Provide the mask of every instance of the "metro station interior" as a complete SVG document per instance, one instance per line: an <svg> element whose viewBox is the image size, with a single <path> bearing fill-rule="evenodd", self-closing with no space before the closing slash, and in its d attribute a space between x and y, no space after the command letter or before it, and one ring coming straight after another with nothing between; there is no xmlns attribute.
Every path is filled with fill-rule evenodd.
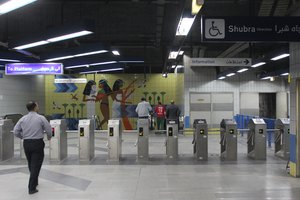
<svg viewBox="0 0 300 200"><path fill-rule="evenodd" d="M299 121L300 105L300 0L0 0L0 199L8 200L28 199L59 200L67 199L153 200L300 200L300 125ZM51 141L45 137L44 160L39 177L37 194L29 195L27 187L29 172L23 146L24 141L14 136L13 129L17 122L28 113L26 105L30 100L39 104L39 114L45 117L51 125L52 133ZM175 118L162 117L163 125L159 126L156 108L160 102L168 111L173 102L181 110ZM153 107L147 116L138 116L136 109L143 97Z"/></svg>

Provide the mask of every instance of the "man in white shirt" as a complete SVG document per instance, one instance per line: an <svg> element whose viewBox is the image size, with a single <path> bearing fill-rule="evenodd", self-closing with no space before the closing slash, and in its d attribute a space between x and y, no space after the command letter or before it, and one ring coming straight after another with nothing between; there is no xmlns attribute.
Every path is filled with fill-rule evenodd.
<svg viewBox="0 0 300 200"><path fill-rule="evenodd" d="M146 100L143 96L143 98L141 98L141 102L139 103L138 104L136 108L136 110L135 110L138 115L139 118L148 118L149 116L150 111L152 111L152 108L149 102L146 102Z"/></svg>

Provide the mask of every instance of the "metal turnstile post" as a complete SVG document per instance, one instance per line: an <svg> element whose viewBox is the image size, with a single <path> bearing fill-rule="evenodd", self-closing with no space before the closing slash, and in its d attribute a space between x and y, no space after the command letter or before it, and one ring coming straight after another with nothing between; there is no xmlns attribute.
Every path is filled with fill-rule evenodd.
<svg viewBox="0 0 300 200"><path fill-rule="evenodd" d="M247 148L248 146L247 154L248 152L248 157L252 158L256 160L266 160L266 124L263 119L257 118L253 118L255 119L250 119L249 124L248 123L249 130L247 138Z"/></svg>
<svg viewBox="0 0 300 200"><path fill-rule="evenodd" d="M50 124L52 129L52 137L50 141L49 148L49 153L50 161L54 161L59 162L66 158L67 156L67 151L68 148L67 143L67 138L66 127L67 129L66 120L64 119L59 119L57 120L50 120Z"/></svg>
<svg viewBox="0 0 300 200"><path fill-rule="evenodd" d="M195 119L194 122L194 133L193 137L194 151L194 155L197 160L206 161L208 160L208 129L207 124L205 119Z"/></svg>
<svg viewBox="0 0 300 200"><path fill-rule="evenodd" d="M148 160L149 158L149 119L138 119L137 125L138 129L138 133L137 148L137 156L138 160Z"/></svg>
<svg viewBox="0 0 300 200"><path fill-rule="evenodd" d="M108 161L116 161L118 162L120 160L122 152L122 128L121 121L116 119L112 120L109 120L108 123L108 144L107 142L108 150Z"/></svg>
<svg viewBox="0 0 300 200"><path fill-rule="evenodd" d="M3 119L1 120L0 121L0 161L4 161L10 159L14 157L14 136L11 132L13 129L13 123L11 119Z"/></svg>
<svg viewBox="0 0 300 200"><path fill-rule="evenodd" d="M176 120L167 120L167 130L166 137L167 135L166 142L166 150L167 158L170 159L177 159L178 157L178 121Z"/></svg>
<svg viewBox="0 0 300 200"><path fill-rule="evenodd" d="M220 128L221 132L220 136L221 142L220 140L221 154L221 159L224 160L234 161L237 160L237 125L234 119L224 119L221 121Z"/></svg>
<svg viewBox="0 0 300 200"><path fill-rule="evenodd" d="M94 124L94 120L90 119L87 119L83 120L79 120L78 130L79 140L79 162L87 163L91 161L94 158L95 152Z"/></svg>
<svg viewBox="0 0 300 200"><path fill-rule="evenodd" d="M275 122L275 129L277 129L280 131L275 131L275 140L274 138L275 146L275 155L282 158L286 160L289 160L290 154L290 119L288 118L280 118L282 119L277 119Z"/></svg>

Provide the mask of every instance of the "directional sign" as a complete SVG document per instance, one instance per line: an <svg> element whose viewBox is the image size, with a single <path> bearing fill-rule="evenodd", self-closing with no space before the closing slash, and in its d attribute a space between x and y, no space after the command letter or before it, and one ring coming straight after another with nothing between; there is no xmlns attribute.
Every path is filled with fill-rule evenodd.
<svg viewBox="0 0 300 200"><path fill-rule="evenodd" d="M56 79L55 78L54 83L85 83L83 84L87 83L87 79L85 78L58 78L60 79Z"/></svg>
<svg viewBox="0 0 300 200"><path fill-rule="evenodd" d="M252 64L252 59L250 58L191 58L190 65L193 66L226 66L233 67L237 66L242 67L250 67Z"/></svg>
<svg viewBox="0 0 300 200"><path fill-rule="evenodd" d="M6 75L46 75L63 74L63 65L60 63L10 63L5 65L5 71Z"/></svg>
<svg viewBox="0 0 300 200"><path fill-rule="evenodd" d="M202 32L201 36L203 42L235 42L239 41L243 42L250 41L300 41L300 17L230 17L207 17L203 16L201 20L201 30Z"/></svg>

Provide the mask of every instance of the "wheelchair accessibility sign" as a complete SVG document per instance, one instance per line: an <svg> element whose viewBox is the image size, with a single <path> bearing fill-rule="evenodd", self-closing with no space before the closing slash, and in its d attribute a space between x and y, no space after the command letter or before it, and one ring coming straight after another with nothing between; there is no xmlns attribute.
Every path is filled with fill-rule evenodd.
<svg viewBox="0 0 300 200"><path fill-rule="evenodd" d="M210 39L224 39L225 37L225 20L223 19L205 19L205 38Z"/></svg>

